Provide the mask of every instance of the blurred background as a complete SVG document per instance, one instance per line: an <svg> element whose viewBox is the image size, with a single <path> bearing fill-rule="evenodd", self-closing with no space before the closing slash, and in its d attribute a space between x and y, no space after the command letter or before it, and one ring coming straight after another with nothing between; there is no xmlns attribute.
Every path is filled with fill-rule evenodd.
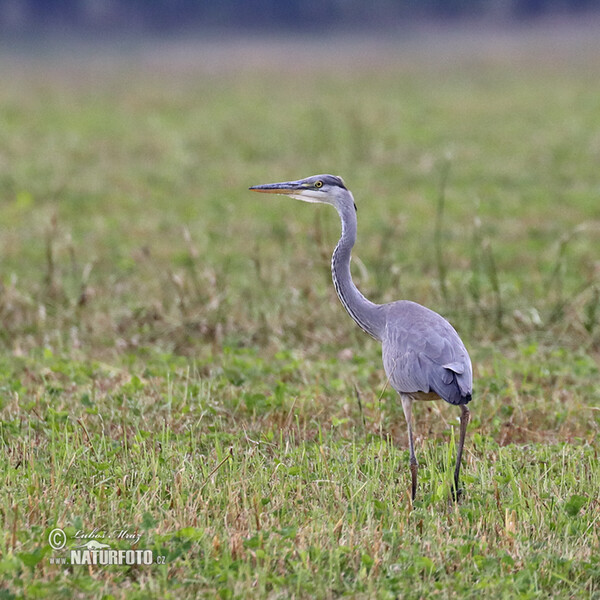
<svg viewBox="0 0 600 600"><path fill-rule="evenodd" d="M246 31L248 27L263 29L278 27L292 33L304 34L320 30L351 28L406 26L414 22L476 20L508 22L553 17L584 15L598 11L600 4L597 0L373 0L369 2L358 0L225 0L218 2L194 0L3 0L0 4L0 29L5 32L28 32L44 30L101 32L114 31L143 32L162 32L188 30L195 28L213 28Z"/></svg>
<svg viewBox="0 0 600 600"><path fill-rule="evenodd" d="M0 0L0 188L3 216L0 316L4 325L0 338L14 351L24 354L41 346L85 349L92 354L167 348L181 355L218 355L225 346L300 347L318 354L325 339L336 349L362 339L341 312L330 281L329 255L338 237L338 222L332 215L294 204L247 196L248 185L330 172L344 176L361 210L356 279L367 295L385 302L407 296L442 312L478 343L505 343L526 332L534 342L581 347L582 340L596 351L599 334L598 236L600 51L600 2L593 0L303 0L224 0L218 3L187 0Z"/></svg>

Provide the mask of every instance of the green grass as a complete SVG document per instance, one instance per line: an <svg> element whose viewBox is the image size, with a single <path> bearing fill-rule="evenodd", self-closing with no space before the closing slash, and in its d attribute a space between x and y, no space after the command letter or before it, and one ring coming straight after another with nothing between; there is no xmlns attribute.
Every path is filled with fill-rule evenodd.
<svg viewBox="0 0 600 600"><path fill-rule="evenodd" d="M504 46L497 39L468 41L448 36L436 40L331 46L252 42L149 46L24 56L5 52L0 59L0 254L0 598L79 597L134 598L330 598L345 595L363 598L561 598L600 597L600 390L598 385L600 350L600 137L600 47L584 36L565 40L521 34ZM353 274L361 290L377 302L409 297L439 311L452 321L465 341L474 362L475 390L463 472L465 494L459 505L449 501L459 411L440 402L416 405L417 452L420 462L418 500L412 505L402 406L385 383L378 345L355 327L335 297L328 262L340 228L333 210L246 192L252 184L303 177L320 172L341 174L355 194L360 221ZM167 562L148 566L63 566L52 564L48 534L56 527L66 530L73 548L77 530L127 530L143 534L139 544ZM110 538L111 548L129 550L132 542Z"/></svg>

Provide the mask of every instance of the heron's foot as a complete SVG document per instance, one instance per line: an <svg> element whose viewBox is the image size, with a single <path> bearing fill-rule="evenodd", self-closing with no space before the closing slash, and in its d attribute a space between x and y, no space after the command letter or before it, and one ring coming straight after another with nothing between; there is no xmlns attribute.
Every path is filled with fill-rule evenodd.
<svg viewBox="0 0 600 600"><path fill-rule="evenodd" d="M462 499L464 492L463 488L453 487L452 488L451 493L452 499L454 502L458 502Z"/></svg>

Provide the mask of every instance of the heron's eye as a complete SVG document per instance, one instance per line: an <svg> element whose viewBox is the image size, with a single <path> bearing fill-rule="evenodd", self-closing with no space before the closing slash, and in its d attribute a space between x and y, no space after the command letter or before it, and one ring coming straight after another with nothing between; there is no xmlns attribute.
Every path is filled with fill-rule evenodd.
<svg viewBox="0 0 600 600"><path fill-rule="evenodd" d="M323 186L323 182L319 180L320 181L315 182L314 187L317 188L317 189L322 187Z"/></svg>

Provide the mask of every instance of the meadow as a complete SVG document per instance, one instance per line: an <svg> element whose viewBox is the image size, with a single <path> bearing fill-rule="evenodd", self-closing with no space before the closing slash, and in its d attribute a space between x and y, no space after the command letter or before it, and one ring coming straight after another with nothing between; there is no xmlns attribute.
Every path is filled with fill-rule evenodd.
<svg viewBox="0 0 600 600"><path fill-rule="evenodd" d="M576 32L550 29L460 34L440 31L396 39L192 40L7 48L0 53L0 554L0 598L472 598L600 598L600 39L594 26ZM249 185L304 177L319 173L341 174L357 200L359 227L352 272L362 292L376 303L409 298L439 311L455 325L473 357L475 388L463 467L464 496L458 504L449 499L460 411L439 401L415 406L420 483L416 501L411 503L406 428L400 403L385 381L378 344L360 331L344 311L330 282L330 255L340 231L333 209L247 192ZM73 549L79 532L101 532L112 549L150 549L160 565L59 565L48 536L55 527L64 530ZM136 532L140 541L116 537L116 531Z"/></svg>

